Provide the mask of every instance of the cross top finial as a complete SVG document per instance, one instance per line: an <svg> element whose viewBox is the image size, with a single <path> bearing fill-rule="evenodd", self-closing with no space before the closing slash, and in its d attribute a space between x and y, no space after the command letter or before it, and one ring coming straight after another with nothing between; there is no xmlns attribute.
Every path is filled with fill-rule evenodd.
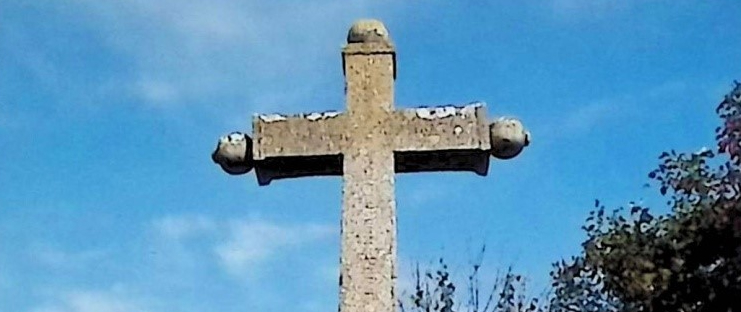
<svg viewBox="0 0 741 312"><path fill-rule="evenodd" d="M388 30L381 21L373 19L359 19L351 27L348 33L347 39L347 43L356 43L379 42L390 42Z"/></svg>

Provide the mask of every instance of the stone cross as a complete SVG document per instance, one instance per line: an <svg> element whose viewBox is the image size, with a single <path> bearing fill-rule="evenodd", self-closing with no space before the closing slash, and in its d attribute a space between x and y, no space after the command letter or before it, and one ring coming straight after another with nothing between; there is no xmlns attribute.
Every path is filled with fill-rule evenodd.
<svg viewBox="0 0 741 312"><path fill-rule="evenodd" d="M241 174L255 168L259 185L266 185L276 179L323 175L342 175L344 184L341 230L340 312L394 312L396 307L395 285L396 271L396 223L394 185L394 173L429 171L471 171L481 175L487 175L490 154L503 159L515 157L528 144L529 134L516 119L502 118L488 125L483 103L473 103L463 106L442 106L394 110L394 83L396 76L396 53L385 26L377 20L360 20L351 27L342 53L347 111L301 114L289 116L277 114L257 115L253 118L254 143L250 137L237 132L221 138L212 158L228 173Z"/></svg>

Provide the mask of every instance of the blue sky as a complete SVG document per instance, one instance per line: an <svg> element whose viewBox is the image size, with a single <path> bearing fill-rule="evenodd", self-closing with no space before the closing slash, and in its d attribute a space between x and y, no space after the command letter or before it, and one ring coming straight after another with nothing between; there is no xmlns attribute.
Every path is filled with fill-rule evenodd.
<svg viewBox="0 0 741 312"><path fill-rule="evenodd" d="M665 211L655 189L642 188L661 151L670 148L689 152L713 144L714 108L735 79L741 78L739 8L735 1L552 0L511 2L425 1L274 1L76 0L40 1L4 0L0 6L0 310L25 312L288 311L331 311L336 309L341 178L327 177L277 181L267 187L258 187L253 175L229 177L209 160L218 136L234 130L248 131L252 113L341 110L344 105L340 52L349 25L359 17L376 17L386 22L398 52L397 107L486 101L489 116L513 115L522 119L533 134L533 143L520 157L509 161L493 161L487 178L468 173L432 173L397 176L397 189L401 288L409 285L411 264L445 256L460 276L482 242L488 244L485 275L512 264L538 287L546 286L550 263L578 252L583 235L579 227L598 197L611 208L639 200Z"/></svg>

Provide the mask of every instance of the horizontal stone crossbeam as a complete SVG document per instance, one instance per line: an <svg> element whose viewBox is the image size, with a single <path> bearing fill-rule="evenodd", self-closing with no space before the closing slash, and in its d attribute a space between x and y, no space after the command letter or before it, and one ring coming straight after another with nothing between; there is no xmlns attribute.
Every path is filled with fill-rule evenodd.
<svg viewBox="0 0 741 312"><path fill-rule="evenodd" d="M421 107L394 111L383 123L394 151L396 172L443 171L471 171L481 175L486 175L488 165L490 146L490 138L484 103L477 102L462 106ZM342 150L347 148L347 114L331 111L288 116L275 114L265 115L256 115L253 119L254 144L253 151L258 181L262 186L275 179L321 175L342 175Z"/></svg>

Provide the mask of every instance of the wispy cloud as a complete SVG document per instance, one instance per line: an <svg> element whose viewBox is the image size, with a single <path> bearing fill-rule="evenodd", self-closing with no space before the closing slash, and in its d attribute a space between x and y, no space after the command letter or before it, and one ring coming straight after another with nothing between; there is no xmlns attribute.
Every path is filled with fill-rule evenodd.
<svg viewBox="0 0 741 312"><path fill-rule="evenodd" d="M286 264L300 257L309 249L338 233L336 226L308 223L285 223L268 221L257 217L237 218L219 218L198 214L172 214L148 221L148 233L143 236L145 246L138 246L124 257L131 256L130 260L136 263L135 268L108 275L108 286L83 281L73 284L60 284L50 283L35 291L38 304L26 312L112 312L199 311L203 306L191 307L189 302L200 300L191 298L181 301L172 296L173 290L193 291L198 283L212 283L214 288L227 287L236 291L245 287L251 288L259 281L253 278L275 269L284 270ZM35 260L45 266L52 266L56 269L83 268L96 261L108 261L105 254L94 252L72 252L46 245L38 245L30 249ZM337 275L331 273L325 257L300 264L317 279L324 280L323 284L330 285L336 283ZM332 298L313 298L308 296L295 299L301 311L313 311L325 309L333 303ZM252 303L258 306L275 304L267 287L263 292L252 290L249 296ZM2 272L0 267L0 290L6 287ZM331 277L331 283L323 279Z"/></svg>
<svg viewBox="0 0 741 312"><path fill-rule="evenodd" d="M545 146L549 144L563 144L577 140L585 139L591 134L613 127L617 123L624 120L632 114L631 110L634 106L632 97L610 97L602 99L596 99L580 105L574 105L557 113L538 123L533 124L530 131L534 134L533 142L538 142L537 146Z"/></svg>
<svg viewBox="0 0 741 312"><path fill-rule="evenodd" d="M427 182L421 182L421 185L410 190L405 193L401 193L402 195L399 200L403 201L405 196L412 207L425 207L434 202L440 199L446 197L444 192L445 186L441 186L439 183Z"/></svg>
<svg viewBox="0 0 741 312"><path fill-rule="evenodd" d="M326 0L308 2L300 1L268 2L254 0L234 1L218 1L198 0L185 2L173 0L150 1L140 0L120 0L106 1L76 0L57 5L55 9L84 27L104 50L95 54L110 53L122 64L127 64L128 70L108 72L119 88L103 88L110 92L127 92L142 102L157 106L210 101L209 105L245 105L244 101L269 97L290 100L295 86L317 87L327 79L315 74L331 62L338 62L338 50L344 39L344 33L352 20L382 11L387 15L400 5L385 1L358 1L338 2ZM42 77L50 88L65 82L65 74L52 65L50 51L38 49L32 45L16 57L26 59L27 68ZM229 99L232 103L211 103L219 99ZM95 86L86 86L87 91Z"/></svg>
<svg viewBox="0 0 741 312"><path fill-rule="evenodd" d="M279 256L290 254L291 249L320 242L336 234L337 230L334 226L309 223L303 224L281 224L256 218L219 220L199 215L179 215L161 218L152 223L156 234L159 238L156 249L163 254L157 256L167 260L169 265L173 265L173 257L184 268L193 268L195 264L204 260L210 260L227 274L239 278L258 276L263 263L274 260Z"/></svg>
<svg viewBox="0 0 741 312"><path fill-rule="evenodd" d="M200 235L207 234L216 230L217 226L216 222L211 218L201 215L179 215L175 216L168 216L158 219L153 222L153 226L156 232L164 237L175 240L181 240Z"/></svg>
<svg viewBox="0 0 741 312"><path fill-rule="evenodd" d="M48 244L36 244L31 246L30 246L28 251L30 258L47 267L57 269L80 269L85 267L92 262L100 261L106 257L107 253L103 250L94 250L72 251L65 250Z"/></svg>
<svg viewBox="0 0 741 312"><path fill-rule="evenodd" d="M600 130L612 126L617 122L633 116L644 117L651 113L646 109L657 103L667 103L668 99L672 99L686 93L688 89L692 88L686 81L672 80L648 88L641 92L607 97L590 101L582 105L575 106L553 119L547 124L547 128L556 129L558 131L540 132L547 139L551 139L586 135L595 130Z"/></svg>
<svg viewBox="0 0 741 312"><path fill-rule="evenodd" d="M134 311L141 312L148 312L153 311L147 304L136 298L122 289L114 289L110 291L69 291L58 294L48 302L31 310L31 312L130 312Z"/></svg>
<svg viewBox="0 0 741 312"><path fill-rule="evenodd" d="M568 115L566 117L563 121L561 131L567 134L585 134L594 128L597 127L615 117L618 117L621 112L620 102L616 101L597 101L578 107Z"/></svg>
<svg viewBox="0 0 741 312"><path fill-rule="evenodd" d="M257 220L250 220L246 221L236 221L230 222L228 239L217 246L215 250L221 264L226 271L236 277L250 276L256 266L291 247L314 242L325 239L336 233L335 227L311 224L305 225L278 225L273 223Z"/></svg>
<svg viewBox="0 0 741 312"><path fill-rule="evenodd" d="M146 101L150 103L174 103L179 97L179 92L174 84L161 80L154 80L150 78L143 78L135 82L135 93L137 94Z"/></svg>

